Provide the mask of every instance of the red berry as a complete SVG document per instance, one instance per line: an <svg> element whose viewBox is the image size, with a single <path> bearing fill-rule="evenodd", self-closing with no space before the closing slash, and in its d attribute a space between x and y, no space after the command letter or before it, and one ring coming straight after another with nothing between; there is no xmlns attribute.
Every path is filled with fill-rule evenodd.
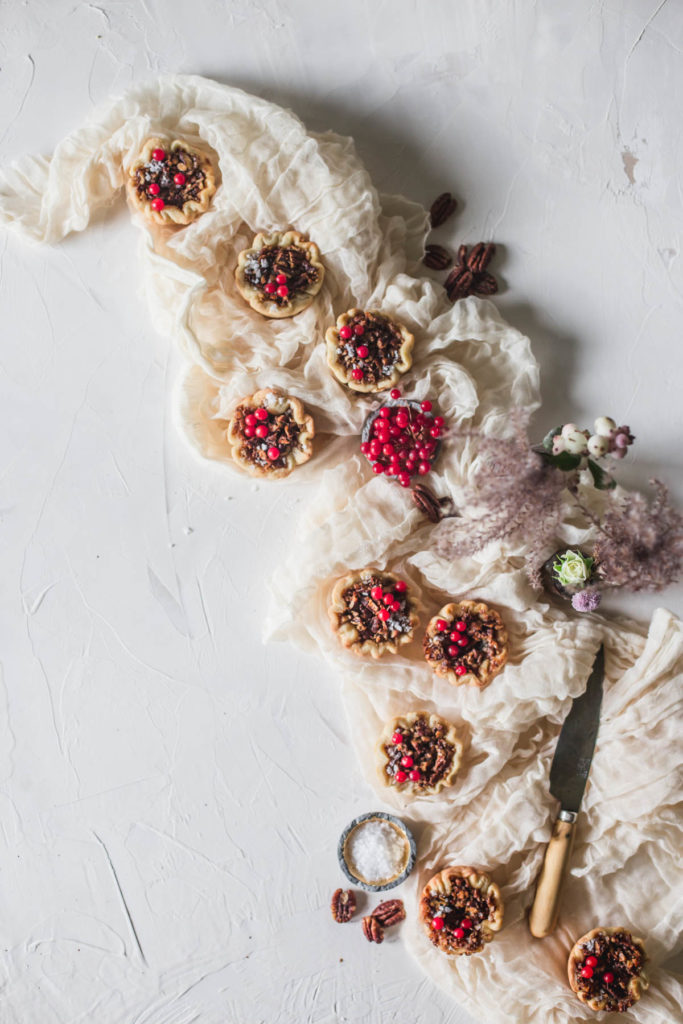
<svg viewBox="0 0 683 1024"><path fill-rule="evenodd" d="M403 743L403 734L397 731L392 734L392 743L396 745Z"/></svg>
<svg viewBox="0 0 683 1024"><path fill-rule="evenodd" d="M182 186L186 181L186 177L184 173L179 172L174 175L174 183L178 186Z"/></svg>
<svg viewBox="0 0 683 1024"><path fill-rule="evenodd" d="M403 472L398 474L398 480L401 486L406 487L410 486L410 478L409 473Z"/></svg>
<svg viewBox="0 0 683 1024"><path fill-rule="evenodd" d="M403 771L397 770L394 776L396 782L400 784L406 781L407 777L407 773Z"/></svg>
<svg viewBox="0 0 683 1024"><path fill-rule="evenodd" d="M353 380L360 381L363 379L363 370L359 368L355 368L351 370L351 376Z"/></svg>
<svg viewBox="0 0 683 1024"><path fill-rule="evenodd" d="M401 606L399 601L394 601L391 606L391 610L395 613L399 612L401 610Z"/></svg>
<svg viewBox="0 0 683 1024"><path fill-rule="evenodd" d="M464 665L458 665L455 667L455 671L456 675L461 676L465 674L466 674L467 670Z"/></svg>
<svg viewBox="0 0 683 1024"><path fill-rule="evenodd" d="M401 764L403 767L410 768L414 765L414 761L413 757L409 755L405 755L405 756L401 758Z"/></svg>
<svg viewBox="0 0 683 1024"><path fill-rule="evenodd" d="M161 190L159 184L152 182L148 187L148 193L153 196L155 196L159 194Z"/></svg>
<svg viewBox="0 0 683 1024"><path fill-rule="evenodd" d="M283 285L287 283L287 276L283 273L278 273L275 278L277 285Z"/></svg>
<svg viewBox="0 0 683 1024"><path fill-rule="evenodd" d="M455 628L458 632L462 632L466 631L467 627L466 622L460 620L455 623Z"/></svg>
<svg viewBox="0 0 683 1024"><path fill-rule="evenodd" d="M274 461L279 458L280 454L280 450L275 446L270 446L267 451L267 456L269 460Z"/></svg>
<svg viewBox="0 0 683 1024"><path fill-rule="evenodd" d="M388 406L384 406L379 410L379 414L382 419L388 419L391 415L391 410Z"/></svg>
<svg viewBox="0 0 683 1024"><path fill-rule="evenodd" d="M429 431L430 436L434 438L438 438L441 433L441 428L436 426L432 426Z"/></svg>
<svg viewBox="0 0 683 1024"><path fill-rule="evenodd" d="M277 288L277 294L281 297L286 298L289 294L289 288L285 285L279 285Z"/></svg>
<svg viewBox="0 0 683 1024"><path fill-rule="evenodd" d="M407 584L402 580L398 580L394 585L394 590L399 593L404 593L407 589Z"/></svg>
<svg viewBox="0 0 683 1024"><path fill-rule="evenodd" d="M399 428L404 429L408 426L408 416L402 412L396 415L395 420L396 424Z"/></svg>
<svg viewBox="0 0 683 1024"><path fill-rule="evenodd" d="M385 470L386 476L392 476L396 475L399 471L400 467L399 467L392 462L391 464L386 466Z"/></svg>
<svg viewBox="0 0 683 1024"><path fill-rule="evenodd" d="M382 599L383 594L383 590L380 585L376 585L372 587L370 594L372 598L377 601Z"/></svg>
<svg viewBox="0 0 683 1024"><path fill-rule="evenodd" d="M353 329L356 336L360 336L364 335L365 331L365 326L361 323L356 323Z"/></svg>
<svg viewBox="0 0 683 1024"><path fill-rule="evenodd" d="M452 642L456 642L459 638L459 634L456 632L452 632L449 634L449 638Z"/></svg>
<svg viewBox="0 0 683 1024"><path fill-rule="evenodd" d="M433 425L442 428L444 424L444 418L440 416L435 416L433 420Z"/></svg>
<svg viewBox="0 0 683 1024"><path fill-rule="evenodd" d="M436 630L443 632L449 628L449 624L446 620L442 619L438 619L436 622Z"/></svg>
<svg viewBox="0 0 683 1024"><path fill-rule="evenodd" d="M382 445L380 441L374 438L370 443L370 450L371 454L375 457L380 457L382 450Z"/></svg>
<svg viewBox="0 0 683 1024"><path fill-rule="evenodd" d="M605 972L602 979L605 984L610 985L614 980L614 974L611 972Z"/></svg>
<svg viewBox="0 0 683 1024"><path fill-rule="evenodd" d="M254 414L258 420L263 421L267 420L268 416L268 412L265 408L261 407L256 409Z"/></svg>
<svg viewBox="0 0 683 1024"><path fill-rule="evenodd" d="M255 432L253 427L247 426L244 427L243 433L246 438L249 438L253 436Z"/></svg>
<svg viewBox="0 0 683 1024"><path fill-rule="evenodd" d="M417 468L419 475L425 475L430 472L431 468L431 464L426 461L421 461Z"/></svg>
<svg viewBox="0 0 683 1024"><path fill-rule="evenodd" d="M385 456L389 457L395 454L395 450L393 444L389 443L385 443L382 448L382 452Z"/></svg>
<svg viewBox="0 0 683 1024"><path fill-rule="evenodd" d="M392 604L395 600L394 596L392 592L384 592L382 599L384 604L388 606Z"/></svg>
<svg viewBox="0 0 683 1024"><path fill-rule="evenodd" d="M419 457L423 460L429 460L431 453L426 447L420 447L418 450Z"/></svg>
<svg viewBox="0 0 683 1024"><path fill-rule="evenodd" d="M164 150L161 148L155 148L152 152L152 158L156 161L163 161L166 155Z"/></svg>
<svg viewBox="0 0 683 1024"><path fill-rule="evenodd" d="M593 975L593 968L589 966L585 966L581 969L580 973L583 978L590 979Z"/></svg>
<svg viewBox="0 0 683 1024"><path fill-rule="evenodd" d="M425 419L420 413L414 417L413 424L416 427L421 427L424 425Z"/></svg>
<svg viewBox="0 0 683 1024"><path fill-rule="evenodd" d="M352 337L353 332L351 327L347 326L344 326L339 329L339 335L341 339L347 340Z"/></svg>
<svg viewBox="0 0 683 1024"><path fill-rule="evenodd" d="M433 929L439 931L443 929L444 925L444 919L436 915L432 920L431 925Z"/></svg>
<svg viewBox="0 0 683 1024"><path fill-rule="evenodd" d="M369 349L364 345L359 345L356 349L356 353L359 359L364 359L369 355Z"/></svg>
<svg viewBox="0 0 683 1024"><path fill-rule="evenodd" d="M458 927L453 930L453 934L454 934L456 938L460 939L464 938L465 934L465 932L463 928L462 927Z"/></svg>
<svg viewBox="0 0 683 1024"><path fill-rule="evenodd" d="M461 636L457 641L457 645L462 648L468 646L469 641L467 637Z"/></svg>
<svg viewBox="0 0 683 1024"><path fill-rule="evenodd" d="M389 429L389 435L395 439L401 437L401 429L394 425L391 425Z"/></svg>
<svg viewBox="0 0 683 1024"><path fill-rule="evenodd" d="M393 400L397 400L401 397L401 393L400 389L396 388L392 388L390 392L390 396Z"/></svg>
<svg viewBox="0 0 683 1024"><path fill-rule="evenodd" d="M432 402L428 400L424 400L420 403L420 407L423 412L427 412L431 411L432 407Z"/></svg>
<svg viewBox="0 0 683 1024"><path fill-rule="evenodd" d="M363 455L369 456L370 454L371 447L369 442L362 442L360 446L360 450Z"/></svg>
<svg viewBox="0 0 683 1024"><path fill-rule="evenodd" d="M377 462L376 461L373 465L373 470L376 474L380 474L384 472L384 467L381 463Z"/></svg>
<svg viewBox="0 0 683 1024"><path fill-rule="evenodd" d="M248 426L253 427L257 424L257 420L255 416L250 413L245 416L245 424Z"/></svg>
<svg viewBox="0 0 683 1024"><path fill-rule="evenodd" d="M585 958L585 964L590 967L596 967L598 963L597 957L591 955Z"/></svg>
<svg viewBox="0 0 683 1024"><path fill-rule="evenodd" d="M275 294L277 290L277 286L271 282L269 282L264 285L264 292L267 294Z"/></svg>
<svg viewBox="0 0 683 1024"><path fill-rule="evenodd" d="M158 211L163 209L165 205L164 200L160 198L156 198L151 201L150 205L153 210Z"/></svg>
<svg viewBox="0 0 683 1024"><path fill-rule="evenodd" d="M421 777L419 770L414 769L409 772L409 777L411 781L419 781Z"/></svg>
<svg viewBox="0 0 683 1024"><path fill-rule="evenodd" d="M390 612L388 608L381 608L378 613L378 617L383 621L387 621L390 617Z"/></svg>
<svg viewBox="0 0 683 1024"><path fill-rule="evenodd" d="M452 658L457 656L459 652L457 647L454 645L449 645L447 649L448 656Z"/></svg>
<svg viewBox="0 0 683 1024"><path fill-rule="evenodd" d="M267 425L263 424L259 424L255 429L255 433L257 437L262 438L266 438L269 432Z"/></svg>
<svg viewBox="0 0 683 1024"><path fill-rule="evenodd" d="M465 918L461 921L461 925L464 929L469 930L472 928L472 922L469 918Z"/></svg>

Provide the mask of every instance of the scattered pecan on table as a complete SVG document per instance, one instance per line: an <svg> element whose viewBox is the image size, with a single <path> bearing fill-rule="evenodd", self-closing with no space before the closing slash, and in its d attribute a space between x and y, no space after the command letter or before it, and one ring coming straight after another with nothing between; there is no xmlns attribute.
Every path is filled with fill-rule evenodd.
<svg viewBox="0 0 683 1024"><path fill-rule="evenodd" d="M446 280L445 286L449 299L453 302L473 294L481 296L487 296L495 294L498 290L498 285L494 276L488 272L487 268L496 251L495 244L479 242L468 252L468 245L460 245L458 252L455 266Z"/></svg>
<svg viewBox="0 0 683 1024"><path fill-rule="evenodd" d="M398 899L381 902L373 912L371 916L381 923L384 927L388 927L398 923L405 919L406 915L403 901Z"/></svg>
<svg viewBox="0 0 683 1024"><path fill-rule="evenodd" d="M432 204L430 210L430 220L432 228L436 228L440 226L453 214L457 207L457 202L450 192L444 192L437 197Z"/></svg>
<svg viewBox="0 0 683 1024"><path fill-rule="evenodd" d="M438 523L441 519L459 516L451 497L438 498L427 486L421 484L414 484L411 490L411 497L418 510L433 523Z"/></svg>
<svg viewBox="0 0 683 1024"><path fill-rule="evenodd" d="M352 890L343 890L339 887L333 894L331 901L331 908L333 919L339 923L345 923L349 921L355 912L356 908L356 901L355 896Z"/></svg>
<svg viewBox="0 0 683 1024"><path fill-rule="evenodd" d="M384 940L384 928L381 922L372 916L367 916L363 918L362 925L364 934L367 940L379 944Z"/></svg>
<svg viewBox="0 0 683 1024"><path fill-rule="evenodd" d="M436 244L428 244L425 249L425 253L423 257L423 262L428 268L436 270L443 270L450 266L452 262L452 258L447 249L440 245Z"/></svg>

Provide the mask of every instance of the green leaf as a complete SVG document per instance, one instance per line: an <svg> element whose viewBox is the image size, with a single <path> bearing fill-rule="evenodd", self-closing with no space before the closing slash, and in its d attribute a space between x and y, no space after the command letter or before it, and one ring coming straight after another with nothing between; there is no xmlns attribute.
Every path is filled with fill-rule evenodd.
<svg viewBox="0 0 683 1024"><path fill-rule="evenodd" d="M557 455L547 454L544 456L547 462L559 469L563 471L568 472L578 468L582 460L582 456L566 452L562 452Z"/></svg>
<svg viewBox="0 0 683 1024"><path fill-rule="evenodd" d="M592 475L594 484L597 489L604 490L613 489L616 485L616 481L595 462L589 458L587 462L587 467Z"/></svg>
<svg viewBox="0 0 683 1024"><path fill-rule="evenodd" d="M553 439L556 435L560 434L562 430L561 424L560 426L553 428L547 433L543 439L542 444L543 448L547 451L552 453Z"/></svg>

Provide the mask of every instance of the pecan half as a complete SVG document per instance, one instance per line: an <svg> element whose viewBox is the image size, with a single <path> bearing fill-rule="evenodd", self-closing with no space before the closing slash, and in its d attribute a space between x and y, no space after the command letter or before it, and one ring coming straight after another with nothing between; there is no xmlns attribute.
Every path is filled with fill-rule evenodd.
<svg viewBox="0 0 683 1024"><path fill-rule="evenodd" d="M435 244L431 244L426 246L423 262L428 268L436 270L445 270L452 262L452 258L448 250L442 246Z"/></svg>
<svg viewBox="0 0 683 1024"><path fill-rule="evenodd" d="M373 912L371 916L380 922L384 927L388 927L398 923L405 919L406 915L403 901L398 899L381 902Z"/></svg>
<svg viewBox="0 0 683 1024"><path fill-rule="evenodd" d="M355 896L352 890L343 890L339 888L332 894L331 905L332 916L337 923L345 923L349 921L355 912L356 908L356 901Z"/></svg>
<svg viewBox="0 0 683 1024"><path fill-rule="evenodd" d="M384 940L384 928L381 922L372 916L367 916L363 918L362 926L364 934L367 940L379 944Z"/></svg>
<svg viewBox="0 0 683 1024"><path fill-rule="evenodd" d="M484 296L495 294L498 290L498 285L494 276L486 270L496 251L496 246L492 243L479 242L468 252L467 245L461 245L458 250L456 263L453 269L445 281L445 286L449 299L453 302L473 294Z"/></svg>
<svg viewBox="0 0 683 1024"><path fill-rule="evenodd" d="M459 515L451 498L447 497L439 498L427 487L421 484L414 484L411 490L411 496L414 503L419 510L424 515L433 523L438 523L441 519L455 517Z"/></svg>
<svg viewBox="0 0 683 1024"><path fill-rule="evenodd" d="M457 207L457 203L450 192L444 192L437 197L432 204L430 210L430 219L432 227L436 228L442 225L454 212Z"/></svg>

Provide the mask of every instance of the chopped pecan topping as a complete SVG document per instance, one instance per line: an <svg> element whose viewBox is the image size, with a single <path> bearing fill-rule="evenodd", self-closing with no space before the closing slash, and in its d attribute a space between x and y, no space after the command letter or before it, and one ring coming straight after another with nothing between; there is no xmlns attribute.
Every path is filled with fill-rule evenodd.
<svg viewBox="0 0 683 1024"><path fill-rule="evenodd" d="M456 877L451 880L450 892L446 893L430 893L426 900L426 911L428 919L433 922L435 918L440 919L442 925L440 929L432 928L430 932L431 941L436 945L446 949L458 949L468 953L478 952L485 947L482 932L482 924L487 921L492 921L497 907L497 902L493 895L485 895L464 877Z"/></svg>
<svg viewBox="0 0 683 1024"><path fill-rule="evenodd" d="M452 258L448 250L442 246L435 244L430 244L426 246L423 262L428 268L436 270L445 270L452 262Z"/></svg>
<svg viewBox="0 0 683 1024"><path fill-rule="evenodd" d="M319 271L309 261L304 250L295 245L285 247L269 246L249 255L244 268L244 277L249 284L263 292L269 300L281 306L291 301L292 296L305 290L319 279Z"/></svg>
<svg viewBox="0 0 683 1024"><path fill-rule="evenodd" d="M233 419L233 428L241 437L241 451L243 455L257 465L272 468L281 468L286 465L287 456L297 447L301 428L294 418L290 407L281 412L267 411L267 417L257 420L256 426L250 425L257 409L242 404L236 409ZM276 458L272 457L276 448L279 453ZM261 428L265 426L265 433Z"/></svg>
<svg viewBox="0 0 683 1024"><path fill-rule="evenodd" d="M403 338L399 329L389 318L373 311L359 311L351 318L346 326L354 333L346 339L340 336L337 348L338 361L349 374L354 370L362 372L362 381L367 384L376 384L391 376L403 343ZM359 355L359 350L365 355Z"/></svg>
<svg viewBox="0 0 683 1024"><path fill-rule="evenodd" d="M463 631L452 631L455 623L451 621L446 629L432 633L428 631L424 638L423 645L426 659L431 663L445 663L448 669L460 674L471 673L478 677L478 670L484 661L495 662L502 649L499 639L500 620L498 614L490 610L480 615L464 614L461 621L466 625Z"/></svg>
<svg viewBox="0 0 683 1024"><path fill-rule="evenodd" d="M579 992L587 1000L597 999L606 1003L605 1009L614 1012L623 1012L636 1002L636 996L629 989L631 979L640 975L646 959L643 947L633 941L633 937L628 931L620 930L611 935L603 932L581 944L582 959L577 962L574 968L575 981ZM587 968L586 959L593 958Z"/></svg>
<svg viewBox="0 0 683 1024"><path fill-rule="evenodd" d="M445 286L449 299L454 302L459 299L473 294L484 296L495 294L498 290L498 285L494 276L488 272L487 268L497 249L493 243L480 243L474 245L468 254L467 245L460 245L455 266L445 281Z"/></svg>
<svg viewBox="0 0 683 1024"><path fill-rule="evenodd" d="M406 918L403 901L399 899L395 899L381 902L373 912L371 916L381 923L384 927L388 927L398 923Z"/></svg>
<svg viewBox="0 0 683 1024"><path fill-rule="evenodd" d="M384 940L384 928L381 922L373 916L367 916L363 918L362 925L364 934L367 940L379 944Z"/></svg>
<svg viewBox="0 0 683 1024"><path fill-rule="evenodd" d="M340 923L346 923L351 919L356 909L356 901L354 892L351 890L343 890L339 888L332 894L331 905L331 910L334 920Z"/></svg>
<svg viewBox="0 0 683 1024"><path fill-rule="evenodd" d="M453 214L457 207L457 202L450 192L444 192L437 197L432 204L430 210L430 219L432 228L436 228L440 226Z"/></svg>
<svg viewBox="0 0 683 1024"><path fill-rule="evenodd" d="M182 208L186 202L198 199L205 184L206 176L200 165L200 158L179 148L165 152L162 160L152 159L135 171L135 187L140 198L149 201L156 199L162 200L164 206Z"/></svg>
<svg viewBox="0 0 683 1024"><path fill-rule="evenodd" d="M348 622L355 628L360 642L371 641L379 644L394 640L400 635L409 633L413 628L408 607L408 591L394 592L391 608L380 598L373 597L372 590L377 587L384 588L387 594L392 593L393 582L378 574L372 574L368 579L354 583L344 591L343 598L346 608L339 615L340 623ZM394 610L393 604L399 605L398 610Z"/></svg>
<svg viewBox="0 0 683 1024"><path fill-rule="evenodd" d="M406 780L400 776L396 778L398 772L405 776L402 763L407 758L411 772L419 772L419 778L410 777L411 783L421 788L431 788L444 777L452 765L455 752L454 745L445 739L446 726L440 724L433 728L426 715L419 715L411 728L402 727L393 734L391 742L382 745L387 758L386 773L394 785ZM400 735L400 741L393 742Z"/></svg>

